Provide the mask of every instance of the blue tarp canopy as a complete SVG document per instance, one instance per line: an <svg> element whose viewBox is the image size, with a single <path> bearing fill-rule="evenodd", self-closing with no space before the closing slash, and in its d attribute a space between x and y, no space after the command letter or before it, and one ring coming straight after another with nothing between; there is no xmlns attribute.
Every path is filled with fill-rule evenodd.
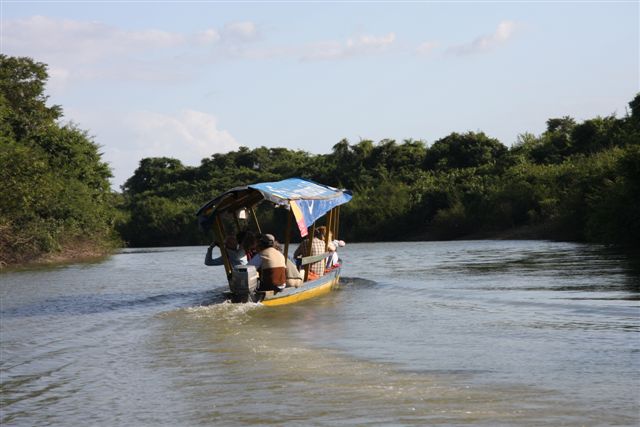
<svg viewBox="0 0 640 427"><path fill-rule="evenodd" d="M215 215L225 212L235 212L243 208L252 207L265 200L280 205L288 207L293 213L302 236L307 235L307 228L319 218L335 207L350 201L352 197L351 191L339 189L300 178L290 178L281 181L260 183L234 188L220 195L201 207L197 213L201 224L206 223Z"/></svg>

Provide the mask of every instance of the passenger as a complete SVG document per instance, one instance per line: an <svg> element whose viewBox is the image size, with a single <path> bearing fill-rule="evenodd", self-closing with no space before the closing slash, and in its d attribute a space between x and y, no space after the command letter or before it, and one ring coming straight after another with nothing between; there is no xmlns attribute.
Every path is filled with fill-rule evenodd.
<svg viewBox="0 0 640 427"><path fill-rule="evenodd" d="M340 266L340 260L337 251L337 247L345 247L345 242L341 240L332 240L328 245L328 249L331 254L327 260L327 265L326 267L328 271L332 269Z"/></svg>
<svg viewBox="0 0 640 427"><path fill-rule="evenodd" d="M297 288L303 285L304 279L304 271L299 271L296 265L291 259L287 258L286 261L286 287L293 287ZM274 248L283 253L283 249L280 243L276 240L274 243Z"/></svg>
<svg viewBox="0 0 640 427"><path fill-rule="evenodd" d="M339 266L339 259L336 246L334 242L329 242L328 246L328 250L331 254L327 259L326 268L327 270L331 270L333 268Z"/></svg>
<svg viewBox="0 0 640 427"><path fill-rule="evenodd" d="M253 265L260 273L260 282L259 291L273 291L278 292L284 289L286 285L286 264L284 255L274 247L276 242L274 236L270 234L262 234L258 240L258 253L249 261L249 265Z"/></svg>
<svg viewBox="0 0 640 427"><path fill-rule="evenodd" d="M247 230L240 230L236 235L236 239L240 247L243 243L246 236L249 231Z"/></svg>
<svg viewBox="0 0 640 427"><path fill-rule="evenodd" d="M226 236L224 247L226 251L232 268L233 268L239 265L247 265L248 260L243 249L239 247L236 237L232 236ZM204 263L208 266L218 266L224 264L222 255L216 258L212 258L212 250L218 244L214 242L208 248L206 254Z"/></svg>
<svg viewBox="0 0 640 427"><path fill-rule="evenodd" d="M287 258L286 261L286 287L293 287L297 288L302 286L304 281L304 270L299 271L295 263L291 259Z"/></svg>
<svg viewBox="0 0 640 427"><path fill-rule="evenodd" d="M308 255L308 239L304 239L300 244L294 253L294 258L319 255L325 253L325 244L324 240L326 229L326 227L322 226L316 229L311 246L311 253ZM314 263L309 266L309 273L308 280L313 280L324 275L326 264L326 260L321 260Z"/></svg>
<svg viewBox="0 0 640 427"><path fill-rule="evenodd" d="M243 239L241 240L241 244L244 250L248 260L250 261L257 251L258 240L254 232L250 231L245 231Z"/></svg>

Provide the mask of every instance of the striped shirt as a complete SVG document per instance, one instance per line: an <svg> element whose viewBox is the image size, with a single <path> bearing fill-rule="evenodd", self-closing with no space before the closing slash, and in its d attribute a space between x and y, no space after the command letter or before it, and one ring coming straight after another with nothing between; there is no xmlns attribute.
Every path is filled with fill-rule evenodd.
<svg viewBox="0 0 640 427"><path fill-rule="evenodd" d="M320 255L325 253L325 242L321 240L314 236L312 243L311 254L307 254L308 250L308 240L306 239L301 242L299 246L295 251L294 256L302 255L302 257ZM323 276L325 271L326 260L321 260L310 265L310 271L318 275L319 276Z"/></svg>

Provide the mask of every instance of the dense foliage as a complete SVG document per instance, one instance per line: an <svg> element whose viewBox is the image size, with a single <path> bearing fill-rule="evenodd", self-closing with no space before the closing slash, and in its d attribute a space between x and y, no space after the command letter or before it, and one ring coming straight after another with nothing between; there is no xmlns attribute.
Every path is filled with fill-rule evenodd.
<svg viewBox="0 0 640 427"><path fill-rule="evenodd" d="M124 239L135 246L205 243L210 237L196 231L193 214L199 206L222 191L237 185L301 176L354 191L354 200L343 208L341 221L343 237L352 240L448 239L472 235L489 236L499 234L610 243L633 247L640 238L640 94L630 104L631 111L623 117L599 117L579 123L568 117L547 120L547 130L541 135L522 134L517 144L510 149L481 132L453 133L428 146L423 141L363 140L352 145L345 139L336 144L329 155L312 155L302 151L262 147L253 150L243 147L236 151L204 158L199 167L189 167L172 158L144 158L135 173L123 186L126 210L130 216L121 230ZM266 218L270 227L278 219Z"/></svg>
<svg viewBox="0 0 640 427"><path fill-rule="evenodd" d="M111 236L115 214L113 196L109 184L111 173L107 164L102 162L98 147L84 131L71 124L62 125L57 121L63 116L60 106L47 106L44 86L47 79L46 66L27 58L19 58L0 55L0 183L0 265L31 260L41 254L60 250L70 246L96 247L105 243Z"/></svg>
<svg viewBox="0 0 640 427"><path fill-rule="evenodd" d="M622 117L597 117L578 124L572 117L552 118L541 135L523 134L511 149L481 132L453 133L428 145L423 140L338 142L329 154L318 155L282 148L245 148L203 159L199 166L186 166L174 158L144 158L122 188L122 194L113 193L108 185L111 173L91 137L73 124L61 125L62 109L58 106L47 106L44 88L47 78L46 66L30 59L0 55L0 250L0 266L24 261L69 247L101 246L114 239L114 228L129 246L183 245L209 243L211 236L198 230L194 214L203 203L233 186L298 176L354 191L354 199L342 209L341 237L351 241L444 239L497 236L548 238L598 242L636 248L640 238L640 93L629 103L630 111ZM286 217L282 211L265 209L257 212L270 232L281 230Z"/></svg>

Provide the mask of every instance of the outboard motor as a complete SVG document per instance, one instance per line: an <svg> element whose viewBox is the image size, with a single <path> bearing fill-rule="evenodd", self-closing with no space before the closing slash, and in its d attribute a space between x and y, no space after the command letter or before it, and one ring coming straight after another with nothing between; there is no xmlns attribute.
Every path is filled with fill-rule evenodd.
<svg viewBox="0 0 640 427"><path fill-rule="evenodd" d="M258 286L258 275L255 266L246 265L236 266L232 272L231 279L229 284L232 295L232 302L237 303L256 302L256 290Z"/></svg>

